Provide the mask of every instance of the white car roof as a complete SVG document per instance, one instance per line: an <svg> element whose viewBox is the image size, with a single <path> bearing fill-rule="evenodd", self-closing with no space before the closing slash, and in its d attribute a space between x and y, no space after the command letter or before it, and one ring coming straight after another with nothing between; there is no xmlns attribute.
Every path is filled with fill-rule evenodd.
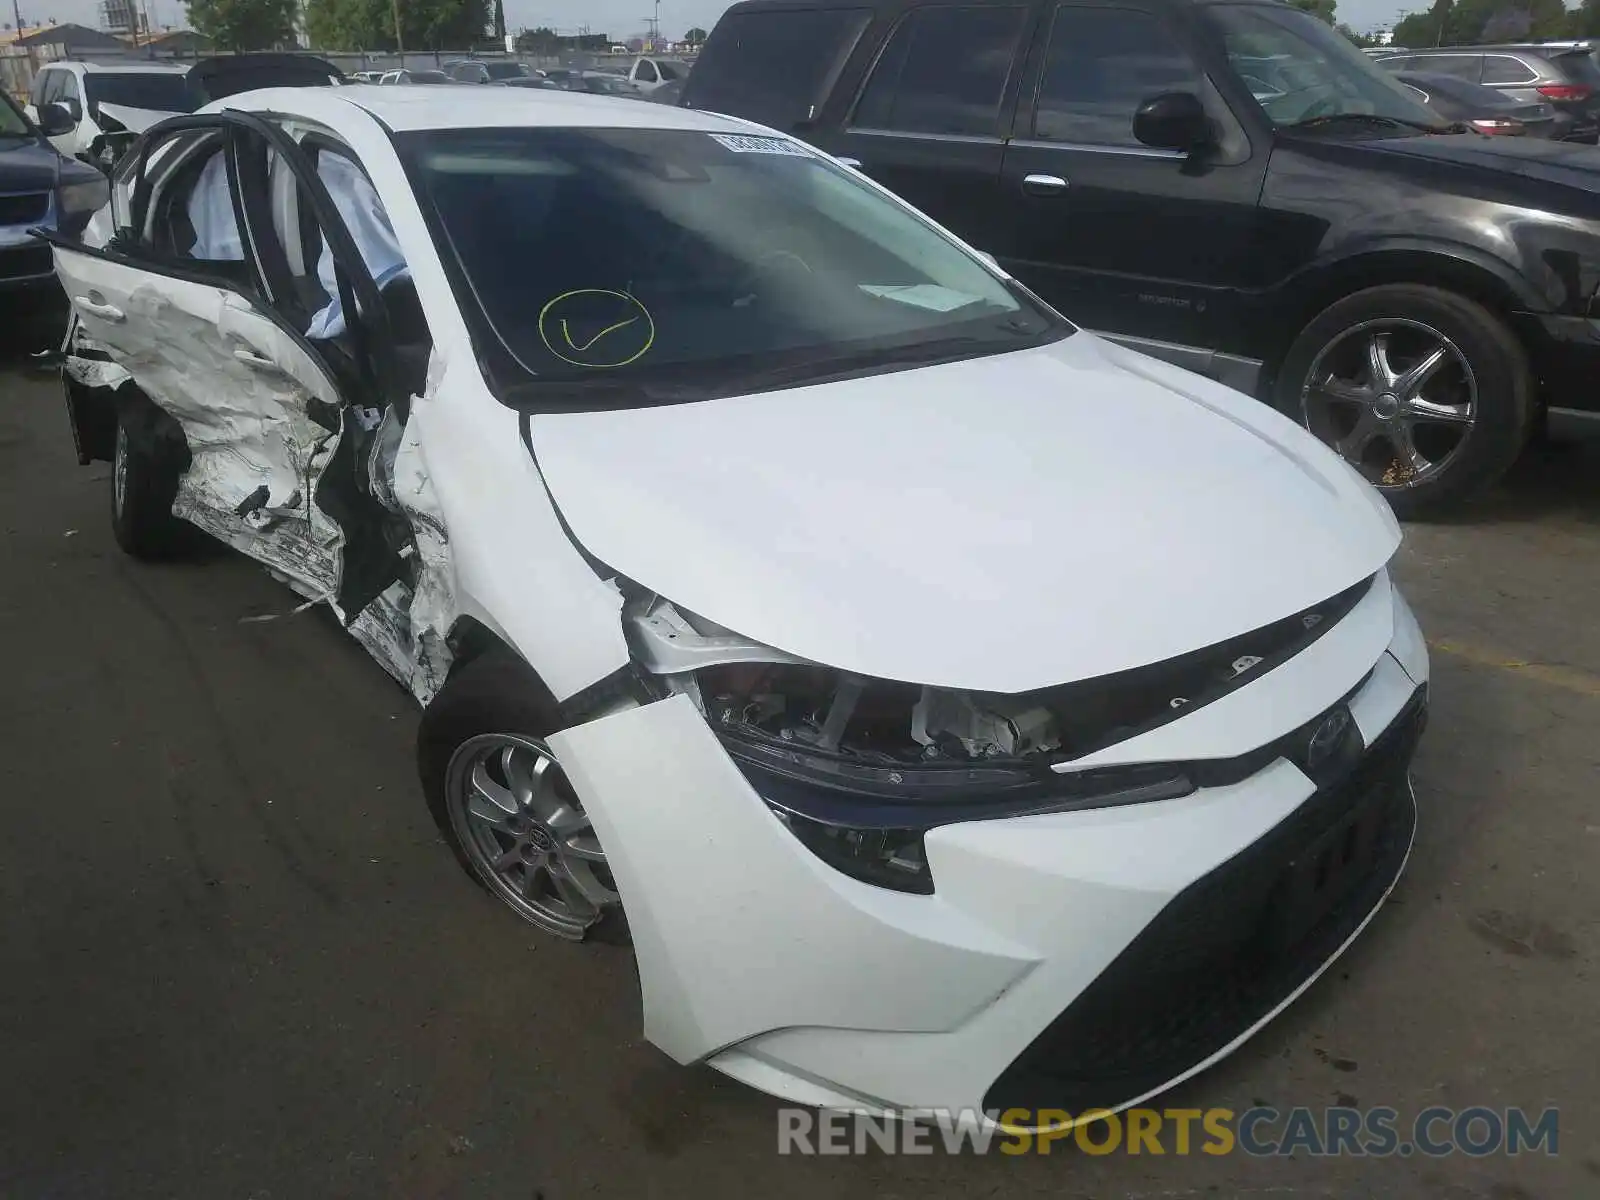
<svg viewBox="0 0 1600 1200"><path fill-rule="evenodd" d="M168 64L144 62L112 63L84 62L55 62L42 65L41 70L64 69L72 69L83 73L132 74L186 74L189 67Z"/></svg>
<svg viewBox="0 0 1600 1200"><path fill-rule="evenodd" d="M552 90L480 87L442 88L435 86L400 84L382 88L284 88L259 90L228 98L207 109L231 107L312 116L302 105L310 94L335 97L367 112L396 132L456 128L515 127L574 127L690 130L751 133L752 127L743 121L704 112L622 98Z"/></svg>

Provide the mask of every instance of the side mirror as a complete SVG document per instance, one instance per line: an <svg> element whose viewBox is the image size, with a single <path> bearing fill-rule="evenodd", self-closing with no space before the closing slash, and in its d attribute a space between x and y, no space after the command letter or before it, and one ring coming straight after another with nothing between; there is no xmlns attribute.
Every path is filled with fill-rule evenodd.
<svg viewBox="0 0 1600 1200"><path fill-rule="evenodd" d="M1216 139L1212 125L1199 98L1191 92L1168 92L1156 96L1142 103L1134 115L1133 132L1137 141L1154 148L1191 152L1212 145Z"/></svg>
<svg viewBox="0 0 1600 1200"><path fill-rule="evenodd" d="M71 132L77 126L77 121L63 104L54 102L42 106L38 111L37 123L42 133L49 137L60 136Z"/></svg>

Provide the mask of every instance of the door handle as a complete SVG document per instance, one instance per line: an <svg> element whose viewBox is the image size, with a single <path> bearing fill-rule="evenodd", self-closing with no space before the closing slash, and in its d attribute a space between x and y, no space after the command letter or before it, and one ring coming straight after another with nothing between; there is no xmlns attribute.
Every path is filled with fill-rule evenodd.
<svg viewBox="0 0 1600 1200"><path fill-rule="evenodd" d="M836 160L842 165L848 168L858 170L862 169L862 163L857 159L849 157L841 157Z"/></svg>
<svg viewBox="0 0 1600 1200"><path fill-rule="evenodd" d="M113 305L96 301L86 296L76 296L72 299L79 309L87 314L97 316L110 321L119 322L125 320L125 312Z"/></svg>
<svg viewBox="0 0 1600 1200"><path fill-rule="evenodd" d="M232 354L235 360L257 370L278 372L282 369L271 359L248 349L235 349Z"/></svg>
<svg viewBox="0 0 1600 1200"><path fill-rule="evenodd" d="M1022 180L1022 190L1027 194L1039 196L1057 195L1066 191L1069 186L1068 181L1061 176L1044 174L1029 174Z"/></svg>

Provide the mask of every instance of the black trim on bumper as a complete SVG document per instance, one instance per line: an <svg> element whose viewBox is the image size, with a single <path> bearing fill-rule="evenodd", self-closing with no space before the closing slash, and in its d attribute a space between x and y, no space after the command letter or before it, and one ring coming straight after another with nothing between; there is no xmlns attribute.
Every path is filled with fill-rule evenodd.
<svg viewBox="0 0 1600 1200"><path fill-rule="evenodd" d="M1408 767L1426 720L1428 694L1423 686L1348 773L1321 788L1263 837L1177 895L1084 992L1041 1033L989 1088L983 1104L987 1110L1059 1108L1075 1113L1124 1105L1169 1083L1220 1051L1264 1018L1334 956L1381 900L1402 869L1417 819L1408 781Z"/></svg>

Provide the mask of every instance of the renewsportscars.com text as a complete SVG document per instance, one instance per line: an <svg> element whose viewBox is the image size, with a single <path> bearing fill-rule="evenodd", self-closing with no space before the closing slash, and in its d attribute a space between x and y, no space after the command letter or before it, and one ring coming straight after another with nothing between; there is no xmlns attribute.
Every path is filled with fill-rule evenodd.
<svg viewBox="0 0 1600 1200"><path fill-rule="evenodd" d="M1558 1154L1560 1110L1549 1107L1535 1114L1520 1108L1427 1108L1406 1119L1392 1107L1260 1108L1244 1110L1135 1108L1113 1114L1097 1111L1076 1114L1050 1109L995 1112L919 1110L884 1116L843 1111L784 1108L778 1112L778 1153L811 1155L972 1153L1047 1154L1059 1148L1098 1156L1116 1153L1160 1155L1355 1157Z"/></svg>

